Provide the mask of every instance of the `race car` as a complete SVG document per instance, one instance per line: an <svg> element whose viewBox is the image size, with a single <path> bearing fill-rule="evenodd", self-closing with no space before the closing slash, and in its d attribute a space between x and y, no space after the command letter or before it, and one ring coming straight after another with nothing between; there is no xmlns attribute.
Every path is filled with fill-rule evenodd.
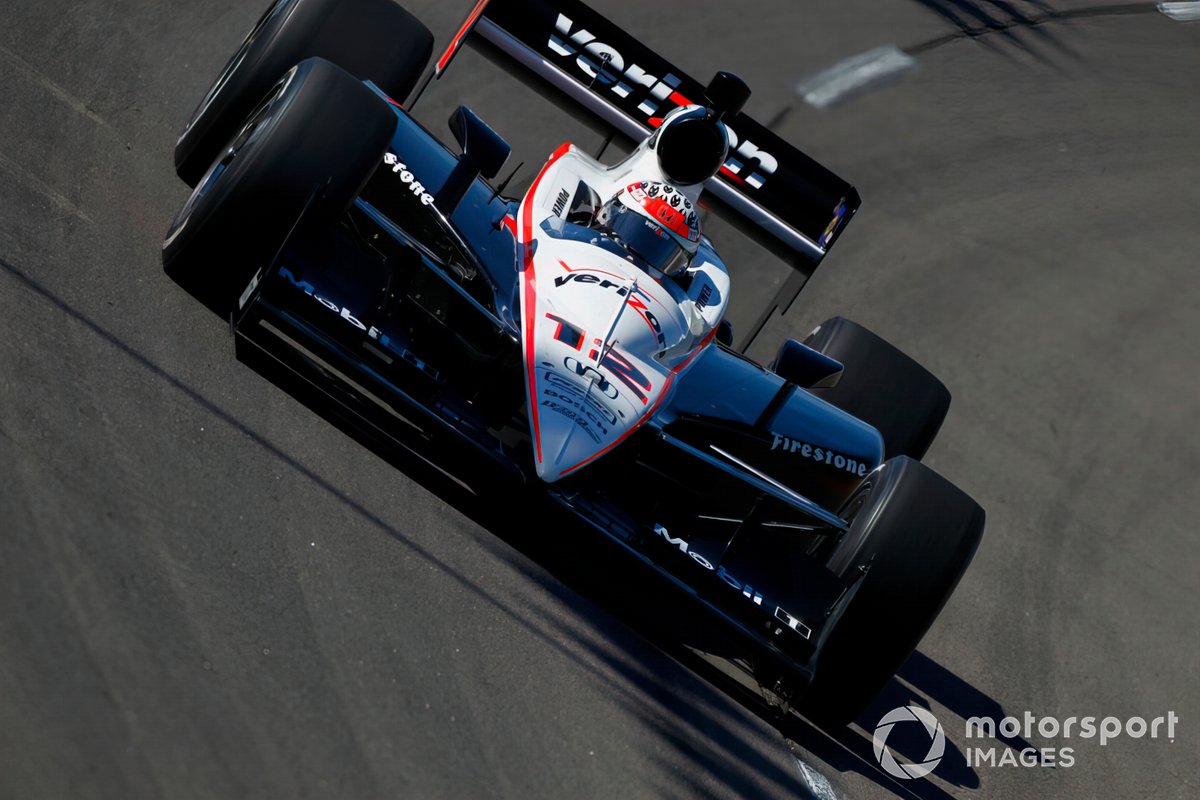
<svg viewBox="0 0 1200 800"><path fill-rule="evenodd" d="M932 374L870 331L841 317L822 324L803 341L785 340L767 367L744 353L772 315L788 308L861 203L852 186L743 113L750 88L726 71L702 86L578 0L479 0L434 65L432 34L392 0L276 0L242 43L186 125L174 151L177 174L194 189L165 235L162 258L168 275L230 323L241 358L267 359L331 402L381 447L411 436L450 438L475 452L502 478L535 488L655 571L741 645L728 661L771 702L833 727L853 720L914 649L967 568L983 533L984 512L970 497L920 462L947 414L950 393ZM494 129L462 105L449 120L458 147L450 149L412 116L414 105L466 45L479 45L504 65L631 142L631 153L610 164L570 143L553 152L521 197L509 197L499 177L512 149ZM726 312L738 278L701 227L709 213L726 219L780 256L793 271L737 349Z"/></svg>

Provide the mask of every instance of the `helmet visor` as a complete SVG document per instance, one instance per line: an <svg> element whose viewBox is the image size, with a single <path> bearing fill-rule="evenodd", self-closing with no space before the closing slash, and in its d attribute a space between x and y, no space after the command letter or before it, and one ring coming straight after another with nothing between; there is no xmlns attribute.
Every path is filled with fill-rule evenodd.
<svg viewBox="0 0 1200 800"><path fill-rule="evenodd" d="M619 239L632 253L650 266L668 275L676 274L688 264L688 254L666 230L646 217L616 201L612 201L609 205L606 223L600 227Z"/></svg>

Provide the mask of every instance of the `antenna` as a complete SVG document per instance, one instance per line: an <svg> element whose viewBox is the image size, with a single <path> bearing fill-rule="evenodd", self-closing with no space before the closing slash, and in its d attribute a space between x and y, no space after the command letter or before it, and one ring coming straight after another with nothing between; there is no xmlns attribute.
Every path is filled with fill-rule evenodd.
<svg viewBox="0 0 1200 800"><path fill-rule="evenodd" d="M506 188L517 172L524 165L524 161L521 161L500 184L495 190L489 201L489 203L495 200Z"/></svg>
<svg viewBox="0 0 1200 800"><path fill-rule="evenodd" d="M612 143L617 132L615 127L610 127L607 135L601 144L595 156L596 160L600 160L610 144Z"/></svg>
<svg viewBox="0 0 1200 800"><path fill-rule="evenodd" d="M612 52L605 52L602 56L600 64L588 86L589 89L594 88L596 81L600 79L601 76L605 74L605 70L613 57Z"/></svg>

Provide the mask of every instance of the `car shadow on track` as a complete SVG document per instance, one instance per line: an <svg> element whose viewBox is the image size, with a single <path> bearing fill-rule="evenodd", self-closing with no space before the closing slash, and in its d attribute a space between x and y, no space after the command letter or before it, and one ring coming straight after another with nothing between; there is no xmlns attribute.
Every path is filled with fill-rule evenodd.
<svg viewBox="0 0 1200 800"><path fill-rule="evenodd" d="M0 259L0 270L46 308L46 315L96 338L155 381L234 430L344 506L347 514L388 536L517 625L525 627L541 643L608 690L613 702L640 721L666 746L654 754L655 771L646 788L650 795L663 798L797 796L796 774L755 739L761 735L729 699L714 704L711 690L613 616L551 575L608 570L572 547L572 542L595 546L596 536L556 535L566 515L546 501L542 510L528 507L539 500L522 491L488 492L485 500L452 476L455 471L469 472L474 458L442 443L415 440L408 445L382 450L352 424L352 418L322 396L289 383L287 375L264 375L410 478L495 536L481 536L480 544L527 573L587 625L587 630L573 629L569 623L499 597L487 586L459 571L347 493L223 407L217 400L184 380L15 265ZM629 590L640 591L648 576L638 580L623 572L617 583ZM682 733L681 718L704 735ZM512 525L512 519L538 519L537 525ZM501 541L530 557L523 561ZM706 772L707 781L691 777Z"/></svg>
<svg viewBox="0 0 1200 800"><path fill-rule="evenodd" d="M487 549L590 623L610 647L597 647L592 637L564 627L552 631L547 641L565 639L587 656L574 661L597 676L616 675L620 681L610 681L612 701L635 715L676 748L677 763L663 766L673 778L654 789L656 797L703 797L704 787L679 782L698 761L717 771L724 787L737 796L758 796L765 788L794 796L798 789L816 799L823 796L792 773L785 774L745 739L749 732L730 704L740 706L780 732L793 758L812 769L859 774L898 796L923 800L945 800L951 796L931 780L898 781L883 771L873 752L873 725L889 709L910 704L929 708L933 700L963 718L982 714L998 720L1004 716L1000 704L924 654L916 652L853 726L830 733L794 713L785 713L716 668L696 651L719 655L738 648L707 628L688 600L655 573L573 518L535 489L506 482L488 487L472 448L451 439L414 437L395 446L385 444L341 405L256 350L239 350L239 360L493 535L499 542ZM953 740L956 732L950 730L945 753L934 774L953 787L978 789L981 781ZM909 762L921 762L930 742L902 734L888 738L888 746ZM709 744L699 752L694 741L673 732L680 717L706 734ZM700 679L699 685L669 684L663 677L680 671L669 662L681 665ZM710 686L725 694L726 702L714 708ZM1028 747L1022 740L1002 740L1011 747Z"/></svg>
<svg viewBox="0 0 1200 800"><path fill-rule="evenodd" d="M1061 19L1060 13L1046 3L1035 0L1020 3L1009 0L912 0L934 14L954 28L953 33L908 49L913 55L955 39L971 38L998 54L1007 55L1019 51L1046 65L1054 64L1050 55L1060 55L1079 61L1079 56L1063 39L1047 28L1044 23Z"/></svg>
<svg viewBox="0 0 1200 800"><path fill-rule="evenodd" d="M512 548L491 547L492 552L575 612L595 623L614 648L596 648L590 638L568 629L554 630L554 638L568 638L608 671L638 689L636 699L614 688L613 699L678 746L680 762L671 773L686 774L688 762L722 763L726 786L739 796L753 796L765 782L791 794L796 791L796 775L778 775L778 769L745 743L743 726L727 706L711 708L711 695L694 686L664 685L664 665L646 652L642 641L685 668L778 731L795 759L812 768L859 774L900 797L941 800L951 796L930 780L897 781L881 769L873 751L873 725L890 709L911 704L929 708L934 701L964 719L981 714L997 720L1005 716L1000 704L921 652L915 653L853 726L834 732L823 730L794 713L785 713L714 667L696 651L718 654L737 647L707 629L687 600L652 571L588 529L532 488L481 486L471 448L443 439L407 441L399 452L362 429L342 407L276 365L245 352L239 359ZM957 731L949 728L946 751L933 774L953 787L979 789L981 780L956 745ZM888 746L909 762L921 762L929 745L928 739L902 734L889 737ZM672 733L671 719L680 717L707 733L712 752L697 752L694 743ZM701 796L699 785L680 793L680 786L657 786L657 796ZM1030 746L1020 739L1000 741L1018 749Z"/></svg>
<svg viewBox="0 0 1200 800"><path fill-rule="evenodd" d="M479 487L473 454L444 441L420 439L387 448L354 423L354 417L287 371L243 358L247 365L495 536L493 544L484 536L480 544L529 578L572 613L566 617L533 617L525 610L507 605L475 581L462 576L381 518L217 404L12 264L0 259L0 268L50 307L105 342L123 356L245 436L340 501L353 513L430 561L571 660L608 690L613 702L637 718L673 750L659 757L662 782L647 789L660 798L709 796L713 779L721 786L721 796L804 796L797 772L761 748L761 728L750 726L742 706L783 734L794 755L797 748L836 771L861 774L899 796L934 799L948 796L930 781L895 782L878 768L872 753L870 736L850 728L829 735L793 714L785 716L758 696L716 674L709 663L693 655L697 642L713 653L722 648L682 597L646 567L580 525L537 492L513 487ZM1001 715L998 705L936 663L917 654L875 705L885 708L931 698L958 713ZM975 788L980 782L959 754L951 753L936 774L952 785ZM710 783L691 782L697 764L705 765ZM918 760L922 753L906 751L902 740L897 743L903 756ZM704 736L681 734L679 720ZM474 491L455 474L474 475ZM586 621L587 630L578 629L572 619ZM863 718L877 718L875 706Z"/></svg>

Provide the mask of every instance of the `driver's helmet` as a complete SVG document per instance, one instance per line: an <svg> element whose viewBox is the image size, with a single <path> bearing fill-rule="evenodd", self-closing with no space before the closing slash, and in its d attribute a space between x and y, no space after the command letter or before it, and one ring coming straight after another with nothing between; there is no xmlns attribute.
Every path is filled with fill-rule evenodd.
<svg viewBox="0 0 1200 800"><path fill-rule="evenodd" d="M675 188L666 183L642 181L630 184L603 205L597 214L596 223L600 229L611 234L636 256L650 266L666 275L675 275L686 268L699 247L700 237L699 223L692 202Z"/></svg>

